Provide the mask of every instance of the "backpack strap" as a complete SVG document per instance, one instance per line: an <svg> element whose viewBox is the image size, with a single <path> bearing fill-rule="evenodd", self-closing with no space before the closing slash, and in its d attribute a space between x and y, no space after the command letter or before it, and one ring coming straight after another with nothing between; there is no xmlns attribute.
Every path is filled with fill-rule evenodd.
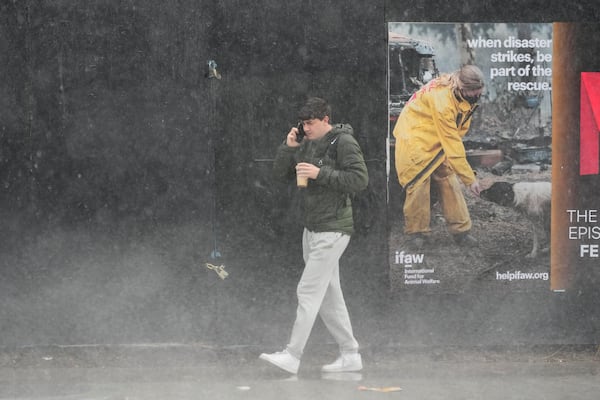
<svg viewBox="0 0 600 400"><path fill-rule="evenodd" d="M337 150L338 142L340 137L343 133L339 132L341 133L336 134L329 142L326 152L326 156L327 156L331 159L337 164Z"/></svg>

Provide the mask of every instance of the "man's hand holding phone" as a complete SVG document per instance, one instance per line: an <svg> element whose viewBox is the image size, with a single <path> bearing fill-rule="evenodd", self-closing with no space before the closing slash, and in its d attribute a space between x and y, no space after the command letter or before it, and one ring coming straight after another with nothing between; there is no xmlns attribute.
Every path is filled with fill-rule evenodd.
<svg viewBox="0 0 600 400"><path fill-rule="evenodd" d="M303 139L305 135L302 122L299 122L297 126L296 127L292 127L287 136L286 142L287 146L292 147L298 147Z"/></svg>

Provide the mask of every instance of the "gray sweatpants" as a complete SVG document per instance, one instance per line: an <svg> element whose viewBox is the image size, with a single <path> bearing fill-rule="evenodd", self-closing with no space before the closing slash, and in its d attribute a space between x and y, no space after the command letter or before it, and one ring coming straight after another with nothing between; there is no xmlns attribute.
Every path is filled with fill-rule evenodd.
<svg viewBox="0 0 600 400"><path fill-rule="evenodd" d="M338 344L342 353L352 353L358 351L358 343L354 337L348 312L341 289L339 271L339 260L350 240L350 236L337 232L311 232L304 228L303 239L303 255L305 263L305 267L297 289L298 305L296 318L292 331L290 341L287 347L288 352L296 357L301 358L318 313L325 325Z"/></svg>

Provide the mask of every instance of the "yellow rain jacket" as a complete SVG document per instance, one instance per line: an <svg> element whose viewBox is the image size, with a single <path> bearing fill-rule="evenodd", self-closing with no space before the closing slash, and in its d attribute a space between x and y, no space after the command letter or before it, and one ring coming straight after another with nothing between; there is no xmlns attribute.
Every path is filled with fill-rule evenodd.
<svg viewBox="0 0 600 400"><path fill-rule="evenodd" d="M393 130L393 134L395 138L395 166L397 171L399 182L403 187L421 182L432 174L436 168L446 160L464 184L469 186L476 180L474 172L466 159L466 154L462 139L467 133L471 123L471 117L477 106L473 106L465 100L456 96L450 86L440 86L437 80L433 80L414 94L404 107Z"/></svg>

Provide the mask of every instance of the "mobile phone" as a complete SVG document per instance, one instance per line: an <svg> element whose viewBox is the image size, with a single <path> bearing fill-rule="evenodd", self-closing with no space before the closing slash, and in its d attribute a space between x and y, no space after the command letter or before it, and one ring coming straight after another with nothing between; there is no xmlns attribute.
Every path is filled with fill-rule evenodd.
<svg viewBox="0 0 600 400"><path fill-rule="evenodd" d="M296 135L296 140L297 142L301 142L303 139L305 135L304 128L303 130L303 125L302 121L300 121L297 126L297 129L298 131Z"/></svg>

